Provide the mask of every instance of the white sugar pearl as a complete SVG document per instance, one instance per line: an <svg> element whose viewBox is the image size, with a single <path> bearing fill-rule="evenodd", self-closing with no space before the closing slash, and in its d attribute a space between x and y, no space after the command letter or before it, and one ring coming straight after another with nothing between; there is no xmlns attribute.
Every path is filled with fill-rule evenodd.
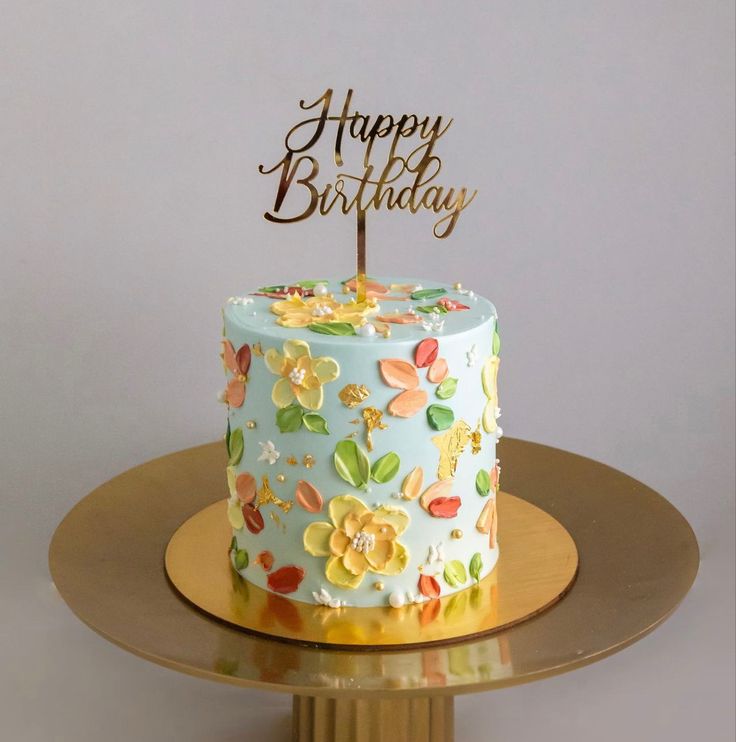
<svg viewBox="0 0 736 742"><path fill-rule="evenodd" d="M367 323L358 328L356 331L359 336L364 337L371 337L376 334L376 330L373 324Z"/></svg>
<svg viewBox="0 0 736 742"><path fill-rule="evenodd" d="M393 591L389 596L389 604L394 608L400 608L404 606L405 602L405 598L404 594L397 591Z"/></svg>

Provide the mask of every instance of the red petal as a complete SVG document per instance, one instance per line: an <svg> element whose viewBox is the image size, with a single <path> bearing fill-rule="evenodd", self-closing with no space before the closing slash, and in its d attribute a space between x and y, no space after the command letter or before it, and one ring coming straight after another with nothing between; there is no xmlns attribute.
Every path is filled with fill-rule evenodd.
<svg viewBox="0 0 736 742"><path fill-rule="evenodd" d="M415 352L415 363L418 368L423 368L431 365L437 357L439 348L438 341L434 338L426 338L417 345Z"/></svg>
<svg viewBox="0 0 736 742"><path fill-rule="evenodd" d="M227 340L223 340L222 343L223 355L223 359L227 368L234 374L238 375L238 368L235 351L231 342Z"/></svg>
<svg viewBox="0 0 736 742"><path fill-rule="evenodd" d="M445 297L436 302L441 306L445 307L449 311L456 311L469 310L470 307L461 303L462 302L456 301Z"/></svg>
<svg viewBox="0 0 736 742"><path fill-rule="evenodd" d="M265 526L263 517L259 510L250 504L245 504L242 509L243 514L246 526L250 532L256 534L261 532Z"/></svg>
<svg viewBox="0 0 736 742"><path fill-rule="evenodd" d="M245 384L237 378L232 378L227 385L225 398L228 405L238 408L242 406L245 398Z"/></svg>
<svg viewBox="0 0 736 742"><path fill-rule="evenodd" d="M418 588L420 593L425 596L432 599L440 597L440 586L437 580L433 576L424 574L419 577Z"/></svg>
<svg viewBox="0 0 736 742"><path fill-rule="evenodd" d="M274 561L274 557L272 553L268 550L264 550L257 555L256 559L256 563L261 565L265 572L269 572L272 568Z"/></svg>
<svg viewBox="0 0 736 742"><path fill-rule="evenodd" d="M243 376L247 375L251 362L251 350L249 344L244 344L237 352L236 357L236 361L239 372Z"/></svg>
<svg viewBox="0 0 736 742"><path fill-rule="evenodd" d="M269 575L267 579L268 587L275 592L283 594L287 594L296 591L305 574L303 568L292 565L288 565L277 570Z"/></svg>
<svg viewBox="0 0 736 742"><path fill-rule="evenodd" d="M450 497L440 497L433 500L429 503L428 508L430 514L435 517L446 518L452 518L456 516L461 503L460 497L456 496Z"/></svg>
<svg viewBox="0 0 736 742"><path fill-rule="evenodd" d="M423 604L420 616L420 625L425 626L437 619L440 613L441 603L439 599L433 599ZM443 674L439 673L441 679L444 683L445 678Z"/></svg>

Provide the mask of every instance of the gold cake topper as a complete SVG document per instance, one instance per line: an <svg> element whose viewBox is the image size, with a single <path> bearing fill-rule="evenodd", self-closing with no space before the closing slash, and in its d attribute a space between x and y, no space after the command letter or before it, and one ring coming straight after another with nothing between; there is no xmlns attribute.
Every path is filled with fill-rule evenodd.
<svg viewBox="0 0 736 742"><path fill-rule="evenodd" d="M305 111L315 110L316 115L305 118L291 127L284 139L285 155L271 168L258 165L261 174L279 173L279 184L273 208L263 214L267 220L277 223L295 223L316 214L325 215L336 209L345 214L355 211L357 218L357 301L364 301L366 265L365 244L366 212L372 209L403 209L415 213L422 208L442 215L434 224L433 233L436 238L446 238L451 234L462 212L475 198L477 191L469 195L466 187L453 188L435 184L443 163L434 151L438 141L447 131L454 120L413 114L403 114L397 117L390 114L367 115L351 109L353 90L348 90L339 113L332 109L333 91L330 87L312 104L301 100L298 106ZM332 157L338 169L344 166L343 150L345 142L353 140L364 145L361 174L338 171L333 182L317 183L320 170L319 160L309 153L325 133L328 123L335 123ZM388 150L383 164L377 165L372 160L380 140L385 140ZM402 141L414 138L410 151L400 154ZM291 192L298 192L297 198L287 198ZM412 180L400 187L399 180ZM309 202L304 206L305 194Z"/></svg>

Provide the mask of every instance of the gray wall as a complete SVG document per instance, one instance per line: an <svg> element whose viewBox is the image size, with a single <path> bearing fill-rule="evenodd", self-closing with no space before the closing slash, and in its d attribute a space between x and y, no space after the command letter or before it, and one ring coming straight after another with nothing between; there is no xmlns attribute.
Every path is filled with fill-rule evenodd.
<svg viewBox="0 0 736 742"><path fill-rule="evenodd" d="M682 609L651 637L601 664L542 683L458 701L458 739L570 740L732 740L734 450L733 7L725 1L435 3L49 2L3 2L0 29L0 323L2 343L0 402L2 657L0 717L8 738L81 740L240 740L246 721L258 739L283 739L287 699L215 685L154 667L107 644L76 621L49 585L45 546L62 515L91 488L120 471L160 454L212 439L222 432L223 410L214 400L223 380L217 357L221 301L258 283L308 276L311 260L334 263L334 275L351 272L355 221L335 215L290 226L271 226L260 217L273 197L275 182L256 173L257 163L278 159L284 127L297 119L296 101L318 96L326 86L356 88L356 104L367 111L445 113L456 121L441 143L446 183L468 183L481 191L447 242L432 239L428 214L383 213L369 216L370 271L415 274L460 281L492 298L500 310L504 342L501 388L506 434L556 445L605 461L658 489L681 509L696 529L704 553L701 575Z"/></svg>

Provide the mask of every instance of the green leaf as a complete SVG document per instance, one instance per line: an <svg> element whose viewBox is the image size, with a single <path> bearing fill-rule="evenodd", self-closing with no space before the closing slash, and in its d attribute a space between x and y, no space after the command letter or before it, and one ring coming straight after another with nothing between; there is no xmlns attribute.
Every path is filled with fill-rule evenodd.
<svg viewBox="0 0 736 742"><path fill-rule="evenodd" d="M458 379L453 377L449 377L440 383L436 390L435 395L440 399L446 400L454 396L456 392L458 381Z"/></svg>
<svg viewBox="0 0 736 742"><path fill-rule="evenodd" d="M500 336L496 328L494 330L492 342L492 355L497 356L499 355L501 347L501 341Z"/></svg>
<svg viewBox="0 0 736 742"><path fill-rule="evenodd" d="M436 304L432 305L424 305L416 307L415 310L423 313L430 314L446 314L449 310L445 307L441 305Z"/></svg>
<svg viewBox="0 0 736 742"><path fill-rule="evenodd" d="M469 573L472 578L477 582L479 582L481 572L483 568L482 558L480 553L475 553L472 557L469 566Z"/></svg>
<svg viewBox="0 0 736 742"><path fill-rule="evenodd" d="M400 458L395 452L389 452L377 460L373 466L371 475L374 481L381 483L386 483L395 477L398 472L400 465Z"/></svg>
<svg viewBox="0 0 736 742"><path fill-rule="evenodd" d="M331 322L329 323L313 323L308 325L307 328L315 333L334 336L352 336L356 335L355 329L352 324L345 322Z"/></svg>
<svg viewBox="0 0 736 742"><path fill-rule="evenodd" d="M231 431L229 418L227 422L227 427L225 436L226 448L227 449L229 455L230 447L230 441Z"/></svg>
<svg viewBox="0 0 736 742"><path fill-rule="evenodd" d="M334 461L335 468L340 477L356 488L365 488L370 478L371 469L368 457L364 450L352 440L342 440L335 446Z"/></svg>
<svg viewBox="0 0 736 742"><path fill-rule="evenodd" d="M490 492L491 485L489 473L486 469L480 469L476 475L475 486L478 493L483 497L487 496Z"/></svg>
<svg viewBox="0 0 736 742"><path fill-rule="evenodd" d="M235 536L233 536L230 544L229 551L236 551L237 549L237 540Z"/></svg>
<svg viewBox="0 0 736 742"><path fill-rule="evenodd" d="M240 463L244 452L244 444L243 431L240 427L231 432L228 443L228 448L229 456L228 465L234 466Z"/></svg>
<svg viewBox="0 0 736 742"><path fill-rule="evenodd" d="M247 551L242 549L237 549L235 553L234 563L235 567L238 571L245 569L248 565L249 561L249 557Z"/></svg>
<svg viewBox="0 0 736 742"><path fill-rule="evenodd" d="M321 284L327 284L329 283L327 279L323 279L319 280L310 280L298 281L295 285L301 288L308 289L313 289L316 285Z"/></svg>
<svg viewBox="0 0 736 742"><path fill-rule="evenodd" d="M463 584L467 581L467 574L465 566L458 560L453 560L446 564L443 575L445 581L452 587L457 587Z"/></svg>
<svg viewBox="0 0 736 742"><path fill-rule="evenodd" d="M311 412L304 414L303 419L302 418L305 427L311 432L317 433L325 435L329 435L329 431L326 420L320 415L317 413Z"/></svg>
<svg viewBox="0 0 736 742"><path fill-rule="evenodd" d="M281 284L279 285L274 285L261 287L257 290L261 293L274 293L284 291L288 288L288 284Z"/></svg>
<svg viewBox="0 0 736 742"><path fill-rule="evenodd" d="M411 294L411 299L416 301L425 300L431 300L440 297L447 293L445 288L436 288L434 289L423 289L416 291Z"/></svg>
<svg viewBox="0 0 736 742"><path fill-rule="evenodd" d="M433 404L428 407L426 413L429 424L433 429L439 431L448 429L454 421L454 413L449 407L437 404Z"/></svg>
<svg viewBox="0 0 736 742"><path fill-rule="evenodd" d="M295 432L299 430L302 424L302 420L304 415L304 411L302 407L295 403L294 403L278 410L276 414L276 423L281 433Z"/></svg>

